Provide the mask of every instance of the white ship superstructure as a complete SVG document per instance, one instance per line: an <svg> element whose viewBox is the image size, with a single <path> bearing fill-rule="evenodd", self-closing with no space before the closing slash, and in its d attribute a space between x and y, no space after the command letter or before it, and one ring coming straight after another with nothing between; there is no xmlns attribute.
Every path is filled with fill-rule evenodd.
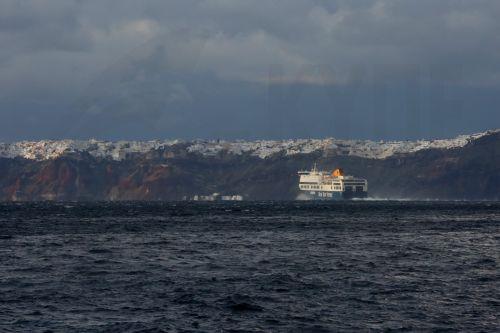
<svg viewBox="0 0 500 333"><path fill-rule="evenodd" d="M300 177L299 182L299 188L301 193L312 199L335 200L359 198L366 198L368 191L368 183L366 179L358 178L352 176L344 175L343 169L337 169L332 172L318 171L315 164L313 169L309 171L299 171L298 173Z"/></svg>

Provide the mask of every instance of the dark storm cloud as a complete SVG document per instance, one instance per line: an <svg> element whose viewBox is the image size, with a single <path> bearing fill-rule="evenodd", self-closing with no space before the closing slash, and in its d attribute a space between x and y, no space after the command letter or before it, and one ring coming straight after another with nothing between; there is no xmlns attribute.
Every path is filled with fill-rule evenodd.
<svg viewBox="0 0 500 333"><path fill-rule="evenodd" d="M340 136L383 138L453 135L498 126L500 118L498 114L500 77L499 1L375 1L278 0L271 1L215 0L150 1L118 0L97 1L63 0L3 0L0 4L0 139L79 137L95 136L104 138L211 137L245 138L252 137Z"/></svg>
<svg viewBox="0 0 500 333"><path fill-rule="evenodd" d="M1 56L4 58L17 56L21 53L29 53L46 50L85 51L90 45L91 37L79 21L79 7L69 1L17 1L5 0L0 3L0 40L2 44Z"/></svg>

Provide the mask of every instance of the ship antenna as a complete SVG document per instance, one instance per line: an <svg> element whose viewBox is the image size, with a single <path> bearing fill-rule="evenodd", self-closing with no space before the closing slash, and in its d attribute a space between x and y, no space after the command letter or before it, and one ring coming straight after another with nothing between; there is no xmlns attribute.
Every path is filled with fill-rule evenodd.
<svg viewBox="0 0 500 333"><path fill-rule="evenodd" d="M316 172L317 170L317 163L315 162L314 164L313 171Z"/></svg>

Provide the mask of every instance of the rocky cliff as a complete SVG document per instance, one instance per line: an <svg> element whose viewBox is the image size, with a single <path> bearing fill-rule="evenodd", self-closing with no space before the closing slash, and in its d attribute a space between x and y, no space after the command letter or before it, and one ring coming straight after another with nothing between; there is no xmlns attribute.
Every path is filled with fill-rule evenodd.
<svg viewBox="0 0 500 333"><path fill-rule="evenodd" d="M500 131L491 131L447 140L425 140L413 142L379 142L329 139L321 140L258 141L254 142L195 141L191 142L175 141L125 142L114 143L99 141L54 141L26 142L0 145L0 200L9 201L40 200L180 200L184 197L215 192L230 194L241 194L248 200L291 200L297 197L297 170L310 168L315 161L322 169L344 168L348 173L368 179L371 198L416 199L500 199Z"/></svg>

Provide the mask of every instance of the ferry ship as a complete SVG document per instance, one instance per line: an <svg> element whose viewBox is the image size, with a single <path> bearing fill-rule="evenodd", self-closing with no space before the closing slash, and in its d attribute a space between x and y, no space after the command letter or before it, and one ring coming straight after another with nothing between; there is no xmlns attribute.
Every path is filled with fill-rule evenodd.
<svg viewBox="0 0 500 333"><path fill-rule="evenodd" d="M357 198L366 198L368 193L368 183L366 179L356 178L352 176L344 175L343 169L336 169L332 172L322 171L318 171L315 164L311 171L299 171L298 174L300 176L299 185L300 193L306 196L307 199L324 200L347 200Z"/></svg>

